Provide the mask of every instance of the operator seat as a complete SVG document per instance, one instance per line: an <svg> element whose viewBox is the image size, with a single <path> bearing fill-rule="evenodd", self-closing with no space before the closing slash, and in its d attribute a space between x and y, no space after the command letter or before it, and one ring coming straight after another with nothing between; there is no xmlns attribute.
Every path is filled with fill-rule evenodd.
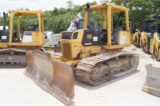
<svg viewBox="0 0 160 106"><path fill-rule="evenodd" d="M113 27L112 40L112 44L117 44L118 42L118 38L119 26L117 21L115 19L113 22Z"/></svg>
<svg viewBox="0 0 160 106"><path fill-rule="evenodd" d="M107 30L105 29L101 29L100 34L100 40L102 45L106 45L107 43Z"/></svg>

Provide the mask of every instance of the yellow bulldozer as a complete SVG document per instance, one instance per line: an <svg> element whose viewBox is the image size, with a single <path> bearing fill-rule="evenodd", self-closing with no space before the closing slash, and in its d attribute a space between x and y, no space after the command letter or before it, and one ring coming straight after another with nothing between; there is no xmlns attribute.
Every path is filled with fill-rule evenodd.
<svg viewBox="0 0 160 106"><path fill-rule="evenodd" d="M140 46L140 43L141 35L144 35L141 33L144 33L139 30L141 29L135 29L135 33L134 31L132 38L132 41L135 46Z"/></svg>
<svg viewBox="0 0 160 106"><path fill-rule="evenodd" d="M148 52L152 54L153 54L153 56L156 60L160 60L160 34L159 36L160 30L160 25L159 23L160 15L156 15L152 17L153 18L149 20L155 23L151 25L150 24L149 31L150 29L149 33L144 33L143 37L141 39L141 45L144 52Z"/></svg>
<svg viewBox="0 0 160 106"><path fill-rule="evenodd" d="M6 68L6 67L10 68L17 67L22 67L26 66L27 62L26 57L26 51L29 50L41 50L45 42L44 31L44 17L41 10L37 11L23 10L9 10L10 15L9 28L10 29L5 29L6 25L6 17L4 12L4 27L0 34L0 67L2 68ZM28 30L23 30L21 27L21 19L24 17L32 17L33 20L34 18L34 22L38 24L34 25L34 26L35 27ZM15 25L17 25L17 28L15 28Z"/></svg>
<svg viewBox="0 0 160 106"><path fill-rule="evenodd" d="M62 32L61 43L61 53L55 53L51 54L33 50L27 52L27 59L28 61L26 70L26 74L30 77L40 86L55 96L59 99L66 104L70 104L72 102L74 95L74 77L86 83L93 85L98 85L110 80L135 71L139 63L139 58L137 54L133 54L129 52L122 50L123 48L131 45L131 36L129 28L128 8L109 3L100 4L91 6L87 5L85 9L85 14L84 29L79 29L72 32L66 31ZM91 16L92 12L100 13L103 17L103 23L102 28L96 27L92 27L90 21ZM119 28L118 22L114 21L112 15L120 12L124 14L124 21L125 25L123 30Z"/></svg>
<svg viewBox="0 0 160 106"><path fill-rule="evenodd" d="M138 23L139 24L139 28L137 28L135 33L133 35L133 44L136 46L141 47L143 42L143 40L146 34L149 33L150 33L150 29L149 29L151 25L155 22L155 19L144 19L143 21Z"/></svg>

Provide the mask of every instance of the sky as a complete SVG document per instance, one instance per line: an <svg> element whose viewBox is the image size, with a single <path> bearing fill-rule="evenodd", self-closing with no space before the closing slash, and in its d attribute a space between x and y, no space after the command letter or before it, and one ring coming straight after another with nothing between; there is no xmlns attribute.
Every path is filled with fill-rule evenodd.
<svg viewBox="0 0 160 106"><path fill-rule="evenodd" d="M31 10L41 10L43 11L48 10L52 10L56 7L57 8L63 7L67 7L67 1L69 0L0 0L0 15L1 17L3 12L7 12L10 9L16 9L27 8ZM86 4L88 2L92 2L96 1L98 4L100 0L70 0L76 5Z"/></svg>

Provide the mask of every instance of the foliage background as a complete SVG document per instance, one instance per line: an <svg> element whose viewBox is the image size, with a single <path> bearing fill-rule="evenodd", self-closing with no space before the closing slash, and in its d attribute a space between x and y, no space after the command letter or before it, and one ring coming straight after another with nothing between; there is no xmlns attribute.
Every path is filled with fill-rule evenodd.
<svg viewBox="0 0 160 106"><path fill-rule="evenodd" d="M75 5L73 4L75 3L70 0L66 2L68 3L68 7L64 8L53 8L53 10L44 11L45 19L45 30L50 30L54 32L55 33L59 33L62 31L67 30L67 29L69 26L71 19L72 19L80 12L84 18L84 9L86 5L87 4L81 5ZM120 5L122 5L129 8L129 18L132 23L136 23L140 22L145 19L149 18L156 14L160 14L160 0L108 0L100 0L101 3L107 2L111 2ZM24 30L27 29L28 23L33 23L33 19L32 18L24 17L21 20L21 26ZM101 22L103 19L103 17L101 15L93 13L92 15L92 19L96 22L96 26L101 26ZM119 17L124 14L117 14L114 16L120 23L123 18ZM3 25L3 17L0 17L0 25ZM98 4L96 2L91 2L90 5ZM9 22L9 17L8 15L7 22L8 24ZM14 26L16 27L17 26L16 21L15 22ZM123 24L122 22L121 24Z"/></svg>

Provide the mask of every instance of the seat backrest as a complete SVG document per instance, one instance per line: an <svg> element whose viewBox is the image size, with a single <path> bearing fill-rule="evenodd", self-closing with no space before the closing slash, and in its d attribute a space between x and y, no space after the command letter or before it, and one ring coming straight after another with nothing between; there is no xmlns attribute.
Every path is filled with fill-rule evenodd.
<svg viewBox="0 0 160 106"><path fill-rule="evenodd" d="M102 39L100 40L102 45L107 43L107 30L105 29L101 29L101 34L100 32L101 36L100 38Z"/></svg>
<svg viewBox="0 0 160 106"><path fill-rule="evenodd" d="M118 37L119 27L118 22L114 20L113 24L113 28L112 39L112 43L114 44L118 43Z"/></svg>

